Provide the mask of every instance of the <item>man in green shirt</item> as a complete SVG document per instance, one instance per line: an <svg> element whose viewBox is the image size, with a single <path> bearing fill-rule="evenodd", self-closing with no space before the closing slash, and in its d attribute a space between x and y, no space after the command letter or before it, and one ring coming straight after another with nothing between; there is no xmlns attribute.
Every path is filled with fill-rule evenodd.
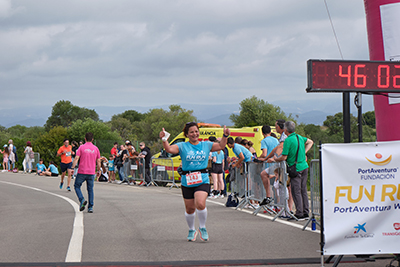
<svg viewBox="0 0 400 267"><path fill-rule="evenodd" d="M307 190L308 166L307 161L306 154L313 145L313 141L305 137L303 137L295 133L295 123L291 121L287 121L284 125L284 130L287 137L284 142L283 147L282 155L279 157L274 157L275 161L277 162L286 160L288 166L292 166L295 163L297 150L299 148L298 156L297 160L296 169L298 173L296 177L291 178L291 189L294 202L296 207L296 211L295 215L297 219L301 220L309 218L309 204ZM293 217L288 220L293 220Z"/></svg>

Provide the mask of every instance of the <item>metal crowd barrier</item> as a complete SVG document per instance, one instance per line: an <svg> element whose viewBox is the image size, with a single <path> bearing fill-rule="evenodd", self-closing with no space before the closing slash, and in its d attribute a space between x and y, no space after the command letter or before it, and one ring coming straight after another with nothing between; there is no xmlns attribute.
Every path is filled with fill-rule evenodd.
<svg viewBox="0 0 400 267"><path fill-rule="evenodd" d="M311 215L306 224L304 225L303 230L308 226L310 222L316 224L320 227L320 223L316 219L316 215L319 219L320 217L320 167L320 163L319 159L312 159L314 160L311 160L309 171L310 169L310 186L311 200L310 207Z"/></svg>
<svg viewBox="0 0 400 267"><path fill-rule="evenodd" d="M175 181L174 173L175 173L173 162L172 158L158 158L152 157L151 162L151 181L154 185L158 186L158 183L167 185L165 184L172 183L170 189L175 186L175 187L179 188Z"/></svg>
<svg viewBox="0 0 400 267"><path fill-rule="evenodd" d="M251 199L257 201L262 202L267 196L266 190L270 190L272 193L273 202L267 205L261 205L257 208L255 210L253 214L256 215L263 209L270 214L277 215L277 204L279 197L278 198L279 193L277 193L273 186L275 181L274 170L280 166L280 163L252 163L249 168L250 176L249 174L250 180L251 185L252 183ZM264 187L261 176L261 171L268 169L268 173L270 176L270 188L266 189Z"/></svg>
<svg viewBox="0 0 400 267"><path fill-rule="evenodd" d="M133 162L135 163L133 165L131 160L130 164L125 171L128 171L128 179L131 179L136 181L138 180L143 182L142 185L144 184L145 178L145 159L143 158L139 158Z"/></svg>
<svg viewBox="0 0 400 267"><path fill-rule="evenodd" d="M286 161L276 163L258 163L252 162L248 163L248 168L237 168L234 170L235 174L235 179L232 183L232 192L242 199L239 203L236 209L242 208L246 205L249 205L256 210L252 213L256 215L263 209L270 214L275 215L273 221L284 214L288 217L295 217L290 212L288 205L289 192L286 185L288 178L286 171ZM260 202L265 198L267 194L261 179L261 172L268 167L268 173L270 176L270 188L267 190L272 190L273 200L271 203L257 207L251 203L252 200ZM279 184L278 189L274 188L274 180L275 182L274 171L276 168L280 168L282 177L281 181Z"/></svg>
<svg viewBox="0 0 400 267"><path fill-rule="evenodd" d="M40 159L40 153L36 152L34 152L34 158L33 158L31 163L32 165L32 170L36 170L36 165L39 163Z"/></svg>

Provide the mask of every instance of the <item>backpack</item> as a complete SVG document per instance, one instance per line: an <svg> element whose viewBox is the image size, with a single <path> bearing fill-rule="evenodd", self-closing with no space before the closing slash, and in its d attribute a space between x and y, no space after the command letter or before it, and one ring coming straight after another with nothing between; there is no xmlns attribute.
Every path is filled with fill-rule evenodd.
<svg viewBox="0 0 400 267"><path fill-rule="evenodd" d="M123 163L121 157L116 157L114 161L114 164L118 167L122 167L123 165Z"/></svg>
<svg viewBox="0 0 400 267"><path fill-rule="evenodd" d="M225 205L227 207L237 207L239 201L238 200L237 196L234 194L230 194L227 199L227 201Z"/></svg>
<svg viewBox="0 0 400 267"><path fill-rule="evenodd" d="M29 154L30 159L34 159L34 152L32 151L30 151Z"/></svg>

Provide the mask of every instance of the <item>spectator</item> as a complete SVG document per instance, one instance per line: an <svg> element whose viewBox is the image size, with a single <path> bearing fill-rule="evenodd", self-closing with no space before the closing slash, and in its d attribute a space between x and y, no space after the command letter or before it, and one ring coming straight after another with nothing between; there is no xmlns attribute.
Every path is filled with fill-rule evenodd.
<svg viewBox="0 0 400 267"><path fill-rule="evenodd" d="M125 165L125 167L126 173L128 177L129 183L136 184L135 179L136 175L137 165L137 160L139 153L137 153L133 145L129 142L127 145L128 155L129 161L128 159ZM132 167L132 165L136 166L136 167Z"/></svg>
<svg viewBox="0 0 400 267"><path fill-rule="evenodd" d="M285 196L289 191L286 184L284 184L284 171L282 168L278 167L274 169L274 175L271 175L271 177L275 177L275 179L274 186L277 191L277 198L276 203L279 204L282 208L287 207L287 203L285 197ZM290 215L285 213L284 211L281 218L290 218ZM287 185L288 183L290 181L287 181ZM289 176L288 179L290 179Z"/></svg>
<svg viewBox="0 0 400 267"><path fill-rule="evenodd" d="M105 157L101 157L100 159L101 163L100 166L101 166L99 171L97 173L97 181L102 182L107 182L109 181L109 177L106 166L108 165L108 161Z"/></svg>
<svg viewBox="0 0 400 267"><path fill-rule="evenodd" d="M46 167L43 163L43 159L40 159L36 166L36 174L41 176L44 175L45 170L46 172Z"/></svg>
<svg viewBox="0 0 400 267"><path fill-rule="evenodd" d="M115 157L117 157L118 153L118 142L115 142L113 148L111 150L111 154L115 160Z"/></svg>
<svg viewBox="0 0 400 267"><path fill-rule="evenodd" d="M115 170L114 159L114 155L110 155L109 157L108 164L108 171L109 181L110 183L115 182Z"/></svg>
<svg viewBox="0 0 400 267"><path fill-rule="evenodd" d="M255 144L251 141L246 139L243 139L241 143L241 144L249 150L253 156L254 159L255 157L256 159L257 155L256 151L253 146Z"/></svg>
<svg viewBox="0 0 400 267"><path fill-rule="evenodd" d="M287 137L284 142L283 147L282 155L279 157L274 156L274 160L278 162L286 160L289 167L295 164L296 156L298 150L297 162L296 167L296 171L298 172L296 177L291 177L291 187L294 203L296 207L296 211L295 216L299 219L305 219L309 218L309 204L307 190L308 166L306 159L306 154L313 145L313 141L305 137L303 137L295 133L295 123L291 121L284 122L284 130ZM294 218L289 218L289 220L297 220Z"/></svg>
<svg viewBox="0 0 400 267"><path fill-rule="evenodd" d="M151 159L152 155L150 150L145 144L145 142L141 142L139 145L139 147L141 150L140 154L139 152L139 157L142 158L144 158L145 162L145 183L148 184L149 184L151 180L150 173L150 167Z"/></svg>
<svg viewBox="0 0 400 267"><path fill-rule="evenodd" d="M122 144L116 158L116 164L120 181L117 183L122 184L124 181L124 183L128 183L127 176L126 178L124 167L124 163L127 158L128 160L128 152L125 146L123 145Z"/></svg>
<svg viewBox="0 0 400 267"><path fill-rule="evenodd" d="M260 161L266 161L269 154L273 149L279 145L279 141L275 138L271 136L271 127L268 125L264 125L262 128L262 133L264 137L264 138L261 142L261 148L262 152L259 158L257 159ZM268 164L266 169L262 171L260 175L266 192L266 198L259 204L262 205L267 205L271 203L272 201L271 195L270 180L270 175L274 175L272 167L271 169L271 164Z"/></svg>
<svg viewBox="0 0 400 267"><path fill-rule="evenodd" d="M283 147L284 141L285 140L287 136L284 131L284 126L285 120L283 119L279 119L275 121L275 127L276 131L280 134L279 143L279 145L272 150L267 157L267 162L269 163L274 162L273 157L275 156L279 157L281 155ZM288 185L289 191L288 189L289 195L288 204L290 211L293 211L294 205L293 201L292 192L290 188L290 184ZM272 132L271 135L272 137Z"/></svg>
<svg viewBox="0 0 400 267"><path fill-rule="evenodd" d="M227 197L227 192L226 175L226 171L228 170L230 163L231 160L229 156L229 152L227 147L225 146L223 150L224 154L224 171L223 175L224 185L224 189L222 191L222 195L223 193L224 197ZM218 138L218 141L221 141L221 138Z"/></svg>
<svg viewBox="0 0 400 267"><path fill-rule="evenodd" d="M88 213L93 213L94 199L94 193L93 189L95 176L96 172L96 164L99 171L101 170L101 162L99 149L94 145L92 144L93 138L93 133L89 132L85 134L85 144L79 147L77 151L75 159L72 165L73 169L80 159L80 165L77 176L75 180L74 186L76 194L79 200L80 206L80 211L84 210L87 203L82 194L81 189L82 184L86 181L87 188L89 201L88 209Z"/></svg>
<svg viewBox="0 0 400 267"><path fill-rule="evenodd" d="M77 149L78 151L79 146L77 142L76 141L72 141L71 146L72 144L72 157L71 159L73 163L76 153ZM76 177L79 165L79 161L73 170L73 173L71 178L74 179Z"/></svg>
<svg viewBox="0 0 400 267"><path fill-rule="evenodd" d="M10 155L7 145L4 145L4 149L2 152L0 149L0 151L3 155L3 168L2 172L8 172L6 171L10 168L8 168L9 160L9 155Z"/></svg>
<svg viewBox="0 0 400 267"><path fill-rule="evenodd" d="M43 175L57 177L59 174L58 169L54 162L52 161L50 161L49 166L45 171L40 174Z"/></svg>
<svg viewBox="0 0 400 267"><path fill-rule="evenodd" d="M9 145L8 149L9 151L9 159L8 170L11 171L15 169L15 162L17 162L18 161L17 150L13 143L13 140L11 139L8 141ZM11 167L12 165L12 169Z"/></svg>
<svg viewBox="0 0 400 267"><path fill-rule="evenodd" d="M23 161L23 165L24 173L28 173L30 174L32 170L32 165L33 157L31 157L31 153L33 153L33 151L32 146L30 141L27 141L27 145L24 151L25 156Z"/></svg>
<svg viewBox="0 0 400 267"><path fill-rule="evenodd" d="M227 140L227 144L229 148L231 148L234 153L238 159L238 160L231 166L235 168L237 167L241 167L242 162L246 163L250 162L252 158L252 155L250 151L243 146L238 143L236 143L232 137L229 137ZM247 172L247 164L246 165L246 174Z"/></svg>
<svg viewBox="0 0 400 267"><path fill-rule="evenodd" d="M212 157L212 162L211 175L213 180L214 190L212 194L211 193L211 197L216 198L220 197L221 198L225 197L223 193L224 187L223 173L224 167L224 153L221 149L220 151L216 151L212 152L211 159ZM219 143L217 139L215 142Z"/></svg>
<svg viewBox="0 0 400 267"><path fill-rule="evenodd" d="M65 138L63 143L65 143L59 149L57 153L57 156L61 156L61 162L60 166L61 170L61 180L59 188L61 189L63 188L64 178L66 173L68 178L67 183L67 190L71 192L70 186L72 175L72 147L69 143L69 139Z"/></svg>

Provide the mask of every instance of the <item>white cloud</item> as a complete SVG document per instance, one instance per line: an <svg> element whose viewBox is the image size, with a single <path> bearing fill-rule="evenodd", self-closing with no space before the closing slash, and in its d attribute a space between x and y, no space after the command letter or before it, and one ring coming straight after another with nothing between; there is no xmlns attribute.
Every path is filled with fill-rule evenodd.
<svg viewBox="0 0 400 267"><path fill-rule="evenodd" d="M118 0L114 1L96 0L57 2L50 0L32 1L28 0L10 1L0 0L0 17L3 23L0 34L0 84L6 89L3 96L11 100L17 92L36 91L35 95L24 95L3 105L3 108L34 102L36 96L47 94L46 103L50 107L59 100L69 96L75 105L76 96L99 105L135 105L140 98L140 106L151 106L192 101L198 103L238 103L247 97L254 95L272 102L287 98L316 100L318 96L309 96L304 91L306 84L306 61L311 58L340 58L323 2L307 0L303 1L225 0L202 0L144 1ZM343 52L347 59L368 59L363 1L329 0L332 16Z"/></svg>

